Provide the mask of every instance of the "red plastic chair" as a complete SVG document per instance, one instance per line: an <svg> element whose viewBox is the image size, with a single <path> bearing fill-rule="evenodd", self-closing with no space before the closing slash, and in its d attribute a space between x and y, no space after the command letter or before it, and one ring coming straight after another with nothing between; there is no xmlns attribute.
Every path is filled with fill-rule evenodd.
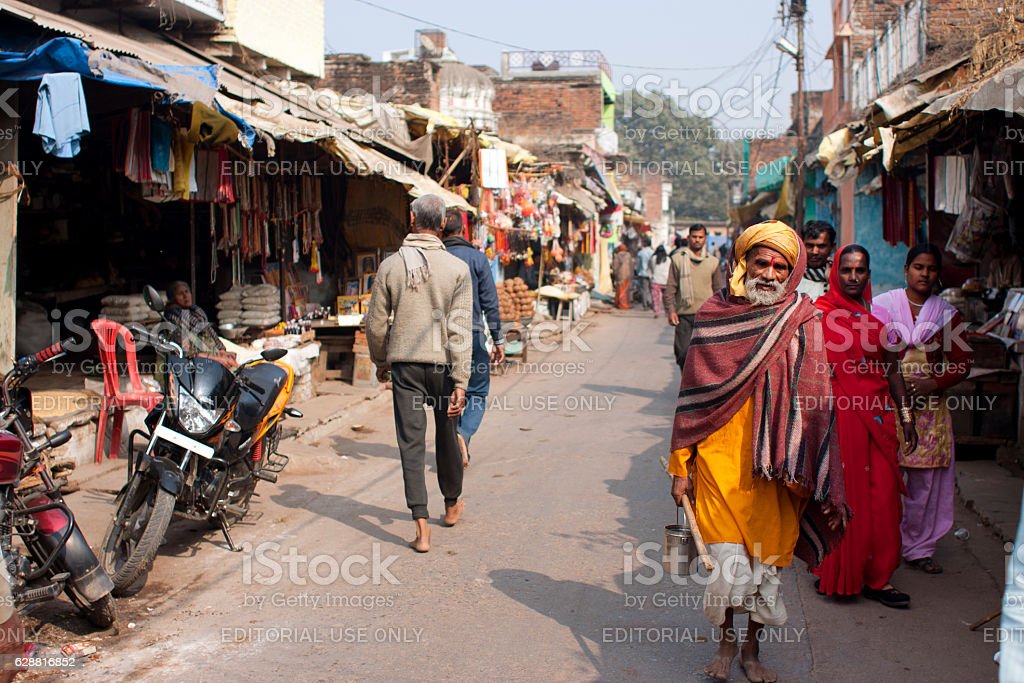
<svg viewBox="0 0 1024 683"><path fill-rule="evenodd" d="M97 463L102 462L107 424L111 411L113 411L113 424L111 432L111 452L109 458L118 458L125 408L133 406L142 406L149 412L164 398L161 393L146 390L141 381L137 367L135 342L130 330L113 320L97 319L90 324L97 338L100 355L103 366L104 390L97 427L95 458ZM117 350L119 343L124 346L131 391L121 391Z"/></svg>

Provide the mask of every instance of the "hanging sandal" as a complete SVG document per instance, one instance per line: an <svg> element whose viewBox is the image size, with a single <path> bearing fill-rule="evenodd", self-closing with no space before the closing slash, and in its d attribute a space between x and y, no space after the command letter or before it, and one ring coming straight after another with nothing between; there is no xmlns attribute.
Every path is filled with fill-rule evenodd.
<svg viewBox="0 0 1024 683"><path fill-rule="evenodd" d="M911 567L929 574L939 574L943 573L943 568L932 559L931 557L907 561L907 564Z"/></svg>

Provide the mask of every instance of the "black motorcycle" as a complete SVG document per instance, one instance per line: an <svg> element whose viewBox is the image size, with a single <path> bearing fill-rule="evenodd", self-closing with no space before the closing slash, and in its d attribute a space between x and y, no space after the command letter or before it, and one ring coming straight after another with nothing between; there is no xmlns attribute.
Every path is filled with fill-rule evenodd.
<svg viewBox="0 0 1024 683"><path fill-rule="evenodd" d="M34 435L31 394L22 384L39 370L42 364L64 355L62 341L36 354L19 359L3 379L0 413L0 550L15 606L52 600L63 591L89 621L98 627L109 628L116 620L116 607L112 594L114 584L93 553L46 466L40 460L44 450L62 445L71 439L71 431L65 430L50 437ZM25 545L27 555L14 545L15 536ZM24 486L33 475L39 483L33 486Z"/></svg>
<svg viewBox="0 0 1024 683"><path fill-rule="evenodd" d="M205 356L186 357L179 345L138 325L129 327L137 341L153 346L164 358L164 401L146 417L147 432L136 430L129 436L129 478L117 501L117 507L103 545L103 562L116 587L115 594L133 593L142 586L174 514L221 529L230 550L237 550L229 531L231 525L246 516L258 480L275 482L289 459L277 451L283 416L302 417L300 412L286 406L295 379L291 367L278 361L287 353L282 349L265 349L259 359L246 363L233 371L217 360ZM156 291L147 286L145 297L152 309L163 312L163 303ZM137 437L144 439L145 447L137 450L134 443Z"/></svg>

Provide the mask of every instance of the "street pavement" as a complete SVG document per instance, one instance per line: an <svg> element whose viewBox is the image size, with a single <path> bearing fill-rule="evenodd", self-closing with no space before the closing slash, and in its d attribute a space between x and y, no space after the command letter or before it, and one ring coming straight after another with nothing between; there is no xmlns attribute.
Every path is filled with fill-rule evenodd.
<svg viewBox="0 0 1024 683"><path fill-rule="evenodd" d="M63 605L36 611L42 639L91 640L101 651L84 669L36 679L115 680L452 681L701 681L716 638L699 609L699 579L679 585L658 571L664 525L675 522L675 509L659 458L666 455L679 374L672 360L672 330L643 311L599 312L586 320L586 329L546 352L531 350L529 365L492 380L492 405L471 448L473 460L465 481L466 517L453 529L439 525L444 506L430 470L432 551L418 556L406 546L414 531L405 504L388 392L366 403L315 443L289 443L292 461L277 485L261 484L253 518L233 531L244 552L228 552L219 533L176 520L143 591L119 602L122 619L117 633L95 635ZM817 597L806 569L794 567L783 572L789 624L766 632L762 658L788 681L993 681L996 631L969 631L967 625L999 608L1004 548L969 512L960 509L958 522L972 531L968 542L947 537L936 556L948 571L935 577L901 568L894 582L913 596L912 610L896 611L862 599L842 604ZM68 498L94 546L100 542L110 513L111 485L96 480ZM745 680L737 664L732 679Z"/></svg>

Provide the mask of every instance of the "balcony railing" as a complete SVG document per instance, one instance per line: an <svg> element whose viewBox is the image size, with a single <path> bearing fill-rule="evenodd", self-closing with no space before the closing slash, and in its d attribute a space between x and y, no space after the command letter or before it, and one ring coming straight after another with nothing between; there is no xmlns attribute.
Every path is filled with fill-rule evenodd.
<svg viewBox="0 0 1024 683"><path fill-rule="evenodd" d="M884 32L878 36L862 57L855 59L851 66L853 111L859 111L884 93L890 85L900 78L907 70L923 61L926 50L926 37L924 9L925 0L913 0L898 8L898 16L887 24Z"/></svg>
<svg viewBox="0 0 1024 683"><path fill-rule="evenodd" d="M612 72L602 52L598 50L557 50L553 51L522 51L502 53L502 76L508 76L528 71L536 73L553 72L570 72L601 71L611 78Z"/></svg>

